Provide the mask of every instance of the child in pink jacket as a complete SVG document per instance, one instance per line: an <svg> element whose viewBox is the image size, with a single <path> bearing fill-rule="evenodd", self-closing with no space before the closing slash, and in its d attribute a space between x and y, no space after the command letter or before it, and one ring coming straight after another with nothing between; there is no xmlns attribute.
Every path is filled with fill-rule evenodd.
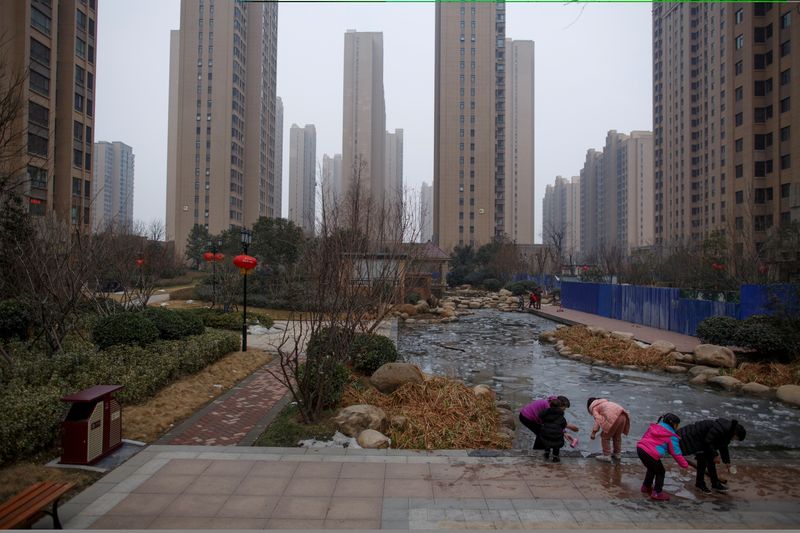
<svg viewBox="0 0 800 533"><path fill-rule="evenodd" d="M594 441L597 432L601 430L601 441L603 454L595 458L599 460L609 462L613 459L619 460L621 452L621 437L628 434L630 429L630 416L627 410L618 404L603 398L590 397L587 402L587 410L593 417L595 422L590 437ZM611 450L611 444L613 440L613 456Z"/></svg>
<svg viewBox="0 0 800 533"><path fill-rule="evenodd" d="M677 431L681 420L676 415L669 413L659 418L656 424L651 424L643 436L637 444L637 453L640 459L647 469L646 475L641 489L642 493L650 493L652 499L663 501L669 500L669 495L663 491L665 472L661 457L667 453L671 454L681 468L685 469L690 466L683 456L679 444L679 439ZM655 486L652 485L655 477Z"/></svg>

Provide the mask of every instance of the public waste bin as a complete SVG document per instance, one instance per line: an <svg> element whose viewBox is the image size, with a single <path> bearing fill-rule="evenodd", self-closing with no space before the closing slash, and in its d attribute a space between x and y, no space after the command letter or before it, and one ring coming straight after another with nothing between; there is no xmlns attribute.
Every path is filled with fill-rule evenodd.
<svg viewBox="0 0 800 533"><path fill-rule="evenodd" d="M119 385L99 385L61 398L61 400L72 404L62 426L62 445L63 451L60 463L67 464L89 465L97 461L122 445L121 406L113 395L123 387Z"/></svg>

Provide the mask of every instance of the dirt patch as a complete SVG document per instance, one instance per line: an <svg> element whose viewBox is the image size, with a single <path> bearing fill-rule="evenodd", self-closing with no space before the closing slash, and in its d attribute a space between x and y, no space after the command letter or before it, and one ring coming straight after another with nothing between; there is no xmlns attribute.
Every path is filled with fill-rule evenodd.
<svg viewBox="0 0 800 533"><path fill-rule="evenodd" d="M673 357L663 355L652 350L644 349L632 342L602 335L593 335L583 326L574 326L559 329L552 335L557 339L562 340L570 351L604 361L612 364L625 365L634 365L649 368L653 367L660 368L676 364Z"/></svg>
<svg viewBox="0 0 800 533"><path fill-rule="evenodd" d="M61 499L63 503L104 475L102 473L73 469L54 468L32 463L19 463L0 469L0 504L8 500L34 483L45 481L73 482L77 485ZM42 461L50 460L43 457Z"/></svg>
<svg viewBox="0 0 800 533"><path fill-rule="evenodd" d="M791 384L800 385L800 360L791 364L771 363L761 363L745 362L731 372L730 375L744 383L755 382L772 387L778 387L784 385Z"/></svg>
<svg viewBox="0 0 800 533"><path fill-rule="evenodd" d="M164 388L154 397L144 404L123 407L123 429L125 438L151 443L175 425L191 415L203 406L226 391L264 365L272 360L272 356L264 351L250 348L247 352L234 352L193 375L184 378Z"/></svg>

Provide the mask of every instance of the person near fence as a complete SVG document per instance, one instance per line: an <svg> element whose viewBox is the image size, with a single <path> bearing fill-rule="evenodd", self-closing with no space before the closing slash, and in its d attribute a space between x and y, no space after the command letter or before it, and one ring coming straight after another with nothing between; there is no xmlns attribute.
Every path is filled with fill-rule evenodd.
<svg viewBox="0 0 800 533"><path fill-rule="evenodd" d="M695 454L696 464L696 488L703 493L710 494L712 488L718 492L725 492L729 489L723 484L717 474L716 467L716 462L721 460L731 472L731 462L728 446L732 440L743 441L746 435L746 430L738 421L720 418L715 420L703 420L681 427L678 431L683 452L687 455ZM711 480L711 489L705 484L705 476L706 472Z"/></svg>
<svg viewBox="0 0 800 533"><path fill-rule="evenodd" d="M672 413L667 413L660 417L655 424L651 424L637 444L637 454L647 470L641 490L644 493L649 493L652 500L665 501L670 499L669 495L663 491L663 487L665 476L665 468L660 458L667 453L671 454L681 468L685 469L689 468L689 464L683 456L679 443L679 437L677 433L680 423L680 418Z"/></svg>
<svg viewBox="0 0 800 533"><path fill-rule="evenodd" d="M618 404L603 398L590 397L587 402L587 409L594 419L594 424L590 437L593 441L597 433L601 432L602 455L596 456L598 460L609 462L613 459L620 460L621 456L621 439L623 434L628 435L630 428L630 416L628 411Z"/></svg>

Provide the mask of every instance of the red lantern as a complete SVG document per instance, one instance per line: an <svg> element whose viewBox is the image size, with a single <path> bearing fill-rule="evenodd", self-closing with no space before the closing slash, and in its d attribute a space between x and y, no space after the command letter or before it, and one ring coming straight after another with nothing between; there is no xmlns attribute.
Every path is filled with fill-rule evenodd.
<svg viewBox="0 0 800 533"><path fill-rule="evenodd" d="M136 266L141 268L142 267L144 263L144 259L139 258L141 259L135 259Z"/></svg>
<svg viewBox="0 0 800 533"><path fill-rule="evenodd" d="M586 272L589 270L589 267L587 266L583 266L582 269L585 273Z"/></svg>
<svg viewBox="0 0 800 533"><path fill-rule="evenodd" d="M203 258L206 262L210 262L214 260L214 254L211 252L206 252L203 254Z"/></svg>
<svg viewBox="0 0 800 533"><path fill-rule="evenodd" d="M758 272L761 274L765 274L768 272L769 268L767 265L764 265L762 264L758 266Z"/></svg>
<svg viewBox="0 0 800 533"><path fill-rule="evenodd" d="M233 259L233 264L240 269L240 272L243 276L247 274L253 269L257 266L257 261L254 257L247 255L242 254L237 256Z"/></svg>
<svg viewBox="0 0 800 533"><path fill-rule="evenodd" d="M224 258L224 254L220 253L216 253L213 257L214 258L213 260L217 262L222 262Z"/></svg>

